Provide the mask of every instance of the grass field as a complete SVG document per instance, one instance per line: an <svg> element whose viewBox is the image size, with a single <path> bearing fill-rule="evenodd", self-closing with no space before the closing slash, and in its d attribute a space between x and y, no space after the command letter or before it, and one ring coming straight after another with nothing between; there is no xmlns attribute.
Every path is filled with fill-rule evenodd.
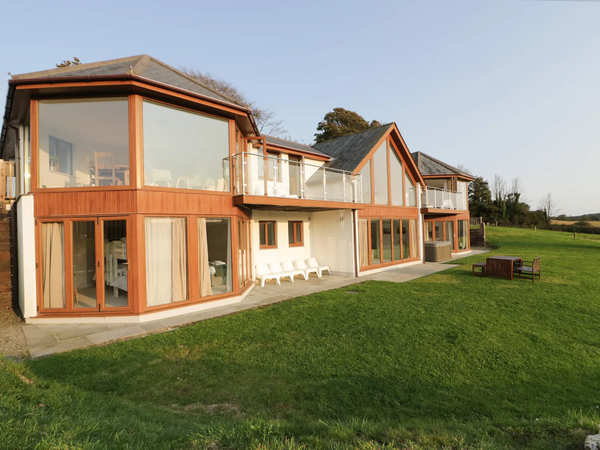
<svg viewBox="0 0 600 450"><path fill-rule="evenodd" d="M577 221L569 220L564 220L552 219L550 224L557 225L572 225L576 223L577 223ZM591 226L596 227L600 227L600 221L584 221Z"/></svg>
<svg viewBox="0 0 600 450"><path fill-rule="evenodd" d="M25 362L0 361L0 447L11 448L418 448L581 448L585 435L596 431L600 418L600 334L598 324L600 313L600 239L574 239L566 233L490 227L488 234L498 253L543 258L543 282L501 280L471 276L470 263L483 260L484 256L465 258L458 268L403 284L370 282L304 297L269 307L207 321L167 333Z"/></svg>

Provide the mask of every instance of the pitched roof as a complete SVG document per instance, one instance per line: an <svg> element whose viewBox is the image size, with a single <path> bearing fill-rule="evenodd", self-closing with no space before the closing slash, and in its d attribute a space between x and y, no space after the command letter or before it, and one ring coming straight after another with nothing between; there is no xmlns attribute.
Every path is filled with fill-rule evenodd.
<svg viewBox="0 0 600 450"><path fill-rule="evenodd" d="M272 145L302 152L307 153L313 154L329 158L330 156L310 146L300 143L267 135L264 135L267 144L271 144Z"/></svg>
<svg viewBox="0 0 600 450"><path fill-rule="evenodd" d="M325 141L314 145L313 148L332 157L332 161L328 163L328 167L348 171L354 171L368 153L379 140L394 124L390 123L378 127L370 128L362 132L343 136Z"/></svg>
<svg viewBox="0 0 600 450"><path fill-rule="evenodd" d="M456 175L472 179L473 175L441 161L422 152L416 151L418 152L412 152L411 155L422 175L426 176L445 175Z"/></svg>
<svg viewBox="0 0 600 450"><path fill-rule="evenodd" d="M32 79L54 79L111 76L136 76L184 90L207 97L239 106L234 100L211 89L193 78L170 66L147 55L138 55L129 57L57 68L46 70L15 75L11 78L16 82Z"/></svg>

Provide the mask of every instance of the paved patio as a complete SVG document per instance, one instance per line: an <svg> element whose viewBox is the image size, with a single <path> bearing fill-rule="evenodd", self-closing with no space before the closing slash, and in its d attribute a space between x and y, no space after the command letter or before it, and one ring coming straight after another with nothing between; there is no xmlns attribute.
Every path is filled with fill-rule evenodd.
<svg viewBox="0 0 600 450"><path fill-rule="evenodd" d="M26 324L22 327L30 357L35 358L86 347L93 345L105 344L113 341L138 337L149 334L168 331L187 324L280 302L300 296L341 287L370 280L397 282L404 282L446 270L457 266L452 264L428 263L413 265L381 272L358 278L346 275L332 274L319 279L313 278L306 280L297 279L294 283L283 281L280 287L272 283L264 287L256 286L242 302L212 309L143 323L129 324L47 325L35 324ZM486 252L474 249L471 253L459 256L460 258Z"/></svg>

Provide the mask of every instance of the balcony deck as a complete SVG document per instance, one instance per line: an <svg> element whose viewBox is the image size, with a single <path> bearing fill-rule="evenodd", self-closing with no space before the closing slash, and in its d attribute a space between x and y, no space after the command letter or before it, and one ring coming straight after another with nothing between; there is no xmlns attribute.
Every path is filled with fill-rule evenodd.
<svg viewBox="0 0 600 450"><path fill-rule="evenodd" d="M427 187L421 194L421 211L426 214L446 215L455 214L468 210L468 207L466 193L462 192L452 192L436 188Z"/></svg>
<svg viewBox="0 0 600 450"><path fill-rule="evenodd" d="M255 153L239 153L232 157L232 171L234 191L234 203L238 205L251 205L259 207L276 207L290 209L306 208L319 209L357 209L362 203L362 192L361 177L348 172L325 167L321 164L289 159L287 155L271 156Z"/></svg>

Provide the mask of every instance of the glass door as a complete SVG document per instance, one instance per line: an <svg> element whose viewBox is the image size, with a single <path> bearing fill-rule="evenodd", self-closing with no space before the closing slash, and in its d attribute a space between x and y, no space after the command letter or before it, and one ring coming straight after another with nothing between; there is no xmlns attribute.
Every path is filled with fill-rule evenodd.
<svg viewBox="0 0 600 450"><path fill-rule="evenodd" d="M99 310L97 283L98 278L96 269L98 262L96 255L96 220L78 220L72 222L72 297L74 309L91 309Z"/></svg>
<svg viewBox="0 0 600 450"><path fill-rule="evenodd" d="M124 219L104 219L99 222L102 230L102 240L100 241L103 254L102 293L104 303L103 307L107 309L116 308L123 308L129 306L129 299L128 295L129 287L129 264L127 246L127 221Z"/></svg>

